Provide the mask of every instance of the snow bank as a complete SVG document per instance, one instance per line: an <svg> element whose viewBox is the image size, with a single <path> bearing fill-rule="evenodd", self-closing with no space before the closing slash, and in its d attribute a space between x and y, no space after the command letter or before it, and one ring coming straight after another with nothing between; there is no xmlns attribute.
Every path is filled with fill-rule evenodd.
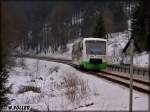
<svg viewBox="0 0 150 112"><path fill-rule="evenodd" d="M122 32L112 33L111 36L108 37L108 52L107 54L108 58L108 62L114 64L120 64L120 62L122 59L122 51L126 44L127 44L128 40L128 35L126 31L124 32Z"/></svg>
<svg viewBox="0 0 150 112"><path fill-rule="evenodd" d="M123 56L122 51L125 46L127 43L129 39L128 38L128 33L126 30L125 32L121 32L110 34L112 35L107 38L109 38L108 41L108 59L109 63L116 64L120 64L122 62L125 64L130 64L130 57L129 55ZM149 55L147 52L144 52L137 54L135 52L133 62L134 66L139 67L148 67L149 65L149 57L150 53Z"/></svg>
<svg viewBox="0 0 150 112"><path fill-rule="evenodd" d="M57 51L53 53L50 49L50 47L47 53L43 52L39 53L38 56L51 57L59 58L63 59L67 59L71 60L73 58L71 57L72 47L73 43L68 43L67 46L67 51L63 53L61 51Z"/></svg>
<svg viewBox="0 0 150 112"><path fill-rule="evenodd" d="M149 67L150 63L149 62L150 54L149 54L145 52L139 54L135 54L133 62L135 66L142 67L146 67L144 68Z"/></svg>
<svg viewBox="0 0 150 112"><path fill-rule="evenodd" d="M8 96L11 102L11 105L28 105L35 109L40 110L95 110L128 110L129 100L129 89L127 88L111 82L97 77L89 74L82 73L71 67L67 65L59 63L30 59L24 59L24 65L23 67L19 65L19 61L22 59L17 59L17 65L10 70L9 73L8 83L7 86L12 88L11 92ZM71 77L71 74L78 77L83 80L86 84L86 95L80 100L75 101L77 102L71 102L66 95L66 88L65 84L64 77L65 76ZM133 99L133 109L136 110L147 110L148 108L148 95L135 91L134 90ZM22 86L28 86L30 85L31 86L40 88L40 92L31 91L25 91L21 93L18 92ZM77 84L78 91L81 87L83 90L83 87L79 84Z"/></svg>

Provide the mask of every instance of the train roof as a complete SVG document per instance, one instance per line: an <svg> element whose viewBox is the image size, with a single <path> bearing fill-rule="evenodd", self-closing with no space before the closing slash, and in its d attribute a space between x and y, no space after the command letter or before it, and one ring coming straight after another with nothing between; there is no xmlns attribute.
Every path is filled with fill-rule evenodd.
<svg viewBox="0 0 150 112"><path fill-rule="evenodd" d="M96 38L91 37L87 38L83 38L83 40L96 40L107 41L107 39L100 38Z"/></svg>

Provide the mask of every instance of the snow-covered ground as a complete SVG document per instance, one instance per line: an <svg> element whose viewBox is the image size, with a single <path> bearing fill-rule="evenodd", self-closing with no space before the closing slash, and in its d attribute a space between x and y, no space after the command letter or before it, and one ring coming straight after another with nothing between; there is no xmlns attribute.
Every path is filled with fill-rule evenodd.
<svg viewBox="0 0 150 112"><path fill-rule="evenodd" d="M127 88L111 82L97 77L89 74L82 73L78 71L70 66L64 64L32 59L22 59L18 58L16 61L16 65L10 69L9 75L8 82L7 86L12 88L8 96L11 101L11 105L28 105L35 109L42 110L128 110L129 106L129 89ZM135 91L134 90L133 99L133 110L148 110L148 95Z"/></svg>

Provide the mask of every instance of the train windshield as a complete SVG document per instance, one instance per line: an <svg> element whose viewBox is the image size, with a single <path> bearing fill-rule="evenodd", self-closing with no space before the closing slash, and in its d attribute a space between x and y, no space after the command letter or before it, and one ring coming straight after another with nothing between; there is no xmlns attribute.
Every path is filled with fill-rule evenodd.
<svg viewBox="0 0 150 112"><path fill-rule="evenodd" d="M87 41L85 42L86 48L86 54L100 55L106 55L106 41L99 41L89 40L91 41Z"/></svg>

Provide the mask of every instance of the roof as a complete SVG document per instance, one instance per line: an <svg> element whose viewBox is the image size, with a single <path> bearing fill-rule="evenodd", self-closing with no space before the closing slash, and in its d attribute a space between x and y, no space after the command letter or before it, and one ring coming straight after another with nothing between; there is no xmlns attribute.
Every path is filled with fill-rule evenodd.
<svg viewBox="0 0 150 112"><path fill-rule="evenodd" d="M125 46L122 51L122 53L125 53L130 47L131 39L135 39L134 38L130 38L130 39ZM138 50L136 51L141 52L140 48L139 47L135 41L134 42L134 46L135 50Z"/></svg>

